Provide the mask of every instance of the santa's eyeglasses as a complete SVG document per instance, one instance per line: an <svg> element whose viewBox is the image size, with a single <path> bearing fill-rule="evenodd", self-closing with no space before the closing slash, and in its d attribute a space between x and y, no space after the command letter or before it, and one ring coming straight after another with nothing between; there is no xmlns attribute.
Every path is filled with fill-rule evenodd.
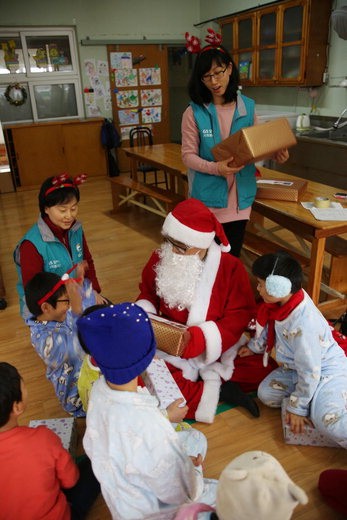
<svg viewBox="0 0 347 520"><path fill-rule="evenodd" d="M185 245L180 243L180 244L177 243L170 238L169 237L165 237L165 241L169 243L178 253L182 254L186 254L187 251L191 249L194 249L194 247Z"/></svg>

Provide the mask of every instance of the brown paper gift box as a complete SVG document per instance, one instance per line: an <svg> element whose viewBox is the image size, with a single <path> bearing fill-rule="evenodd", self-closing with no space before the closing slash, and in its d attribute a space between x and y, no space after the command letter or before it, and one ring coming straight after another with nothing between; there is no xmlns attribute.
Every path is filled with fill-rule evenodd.
<svg viewBox="0 0 347 520"><path fill-rule="evenodd" d="M289 148L295 145L297 141L286 118L280 118L261 124L248 127L240 130L212 148L212 153L216 161L224 160L234 156L233 164L237 166L246 165L270 157L276 152L284 148Z"/></svg>
<svg viewBox="0 0 347 520"><path fill-rule="evenodd" d="M303 193L305 193L307 185L307 181L304 180L292 179L285 181L282 179L263 179L261 178L257 180L257 188L256 199L268 199L290 201L298 201ZM275 184L266 183L270 181ZM287 185L289 181L292 185ZM263 184L262 181L266 181Z"/></svg>
<svg viewBox="0 0 347 520"><path fill-rule="evenodd" d="M149 315L153 329L158 349L174 356L180 356L184 349L184 334L187 330L187 326L170 321L158 316L149 313Z"/></svg>

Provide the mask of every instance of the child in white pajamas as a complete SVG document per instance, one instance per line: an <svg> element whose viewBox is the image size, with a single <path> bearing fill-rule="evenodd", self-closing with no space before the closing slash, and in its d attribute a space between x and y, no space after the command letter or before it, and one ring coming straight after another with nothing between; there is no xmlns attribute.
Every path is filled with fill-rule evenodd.
<svg viewBox="0 0 347 520"><path fill-rule="evenodd" d="M333 337L328 323L305 291L301 288L302 278L302 269L296 260L284 252L262 256L253 263L252 271L258 281L257 288L264 302L259 308L255 338L239 350L239 356L245 356L254 353L264 353L264 364L274 347L276 360L279 366L262 381L258 389L258 397L265 404L272 407L280 407L283 399L289 396L289 402L286 412L286 421L290 426L293 433L302 433L305 424L313 424L316 429L342 447L347 448L347 358Z"/></svg>

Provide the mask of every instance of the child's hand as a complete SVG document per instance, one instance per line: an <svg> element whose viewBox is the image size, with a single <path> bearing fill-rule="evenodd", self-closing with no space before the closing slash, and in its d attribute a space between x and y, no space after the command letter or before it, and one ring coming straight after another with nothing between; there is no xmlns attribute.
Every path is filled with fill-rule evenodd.
<svg viewBox="0 0 347 520"><path fill-rule="evenodd" d="M80 289L80 285L73 279L69 279L65 285L68 297L69 297L71 310L76 314L78 315L82 314L82 299Z"/></svg>
<svg viewBox="0 0 347 520"><path fill-rule="evenodd" d="M286 424L290 425L290 428L292 432L297 434L302 433L303 433L305 425L307 425L311 427L313 427L312 421L307 417L297 415L287 411L286 414Z"/></svg>
<svg viewBox="0 0 347 520"><path fill-rule="evenodd" d="M190 457L192 461L194 466L197 467L202 465L203 461L202 455L200 454L196 455L198 456L190 456Z"/></svg>
<svg viewBox="0 0 347 520"><path fill-rule="evenodd" d="M100 294L95 291L94 290L95 296L96 304L101 305L105 304L107 305L109 303L107 299L105 298Z"/></svg>
<svg viewBox="0 0 347 520"><path fill-rule="evenodd" d="M79 279L79 282L82 286L85 275L85 273L88 269L88 264L86 260L84 260L78 264L76 268L76 278Z"/></svg>
<svg viewBox="0 0 347 520"><path fill-rule="evenodd" d="M240 347L238 351L238 355L241 357L246 357L254 354L254 352L250 350L248 346L246 345L244 345Z"/></svg>
<svg viewBox="0 0 347 520"><path fill-rule="evenodd" d="M179 398L170 404L166 409L170 422L177 423L182 422L186 415L188 411L188 406L179 407L179 405L183 403L185 399Z"/></svg>

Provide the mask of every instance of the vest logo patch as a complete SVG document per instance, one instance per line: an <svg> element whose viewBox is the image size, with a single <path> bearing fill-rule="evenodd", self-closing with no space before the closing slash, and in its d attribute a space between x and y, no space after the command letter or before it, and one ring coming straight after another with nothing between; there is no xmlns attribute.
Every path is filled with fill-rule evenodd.
<svg viewBox="0 0 347 520"><path fill-rule="evenodd" d="M211 129L204 129L202 130L203 136L203 138L213 138L213 130Z"/></svg>
<svg viewBox="0 0 347 520"><path fill-rule="evenodd" d="M51 270L55 270L60 268L61 266L61 262L58 260L50 260L48 263L49 269Z"/></svg>
<svg viewBox="0 0 347 520"><path fill-rule="evenodd" d="M80 243L79 243L77 244L76 245L76 250L78 254L78 256L81 256L82 254L82 247Z"/></svg>

